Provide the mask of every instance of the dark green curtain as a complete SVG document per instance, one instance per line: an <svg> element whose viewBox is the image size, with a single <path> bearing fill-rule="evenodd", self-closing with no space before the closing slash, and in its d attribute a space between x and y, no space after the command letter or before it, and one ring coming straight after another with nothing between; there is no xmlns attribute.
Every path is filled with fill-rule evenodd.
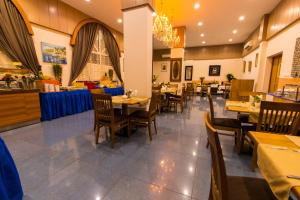
<svg viewBox="0 0 300 200"><path fill-rule="evenodd" d="M40 67L37 57L32 37L29 33L25 23L22 17L13 3L9 0L1 0L0 3L0 46L7 54L13 60L21 62L23 66L32 71L35 75L39 75Z"/></svg>
<svg viewBox="0 0 300 200"><path fill-rule="evenodd" d="M69 84L70 86L74 80L78 77L83 70L87 63L91 54L96 37L100 28L100 25L96 23L89 23L87 24L81 28L77 36L75 45L73 49L72 62L71 70L71 74Z"/></svg>
<svg viewBox="0 0 300 200"><path fill-rule="evenodd" d="M121 75L120 62L120 54L118 46L115 40L113 35L112 34L107 28L103 27L102 29L103 37L105 44L107 50L112 64L115 71L120 81L123 82Z"/></svg>

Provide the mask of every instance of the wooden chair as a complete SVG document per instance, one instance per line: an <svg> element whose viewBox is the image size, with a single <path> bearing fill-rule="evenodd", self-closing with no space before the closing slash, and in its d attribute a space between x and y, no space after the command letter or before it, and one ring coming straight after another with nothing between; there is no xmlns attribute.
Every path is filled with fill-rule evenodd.
<svg viewBox="0 0 300 200"><path fill-rule="evenodd" d="M152 141L152 139L151 126L153 121L154 125L154 126L156 134L157 134L156 120L157 104L157 100L158 96L156 94L152 94L149 109L148 111L144 110L139 110L132 113L129 117L129 129L131 132L131 128L133 124L145 126L149 127L148 128L148 130L150 141Z"/></svg>
<svg viewBox="0 0 300 200"><path fill-rule="evenodd" d="M241 133L241 123L239 120L230 118L215 118L214 111L214 107L212 97L209 93L208 97L210 106L210 109L211 121L214 128L219 130L230 131L234 132L234 134L220 133L218 134L229 136L233 136L235 139L235 143L236 145L239 137L240 137ZM207 145L208 147L208 142Z"/></svg>
<svg viewBox="0 0 300 200"><path fill-rule="evenodd" d="M104 90L101 88L97 89L92 89L90 90L91 94L104 94ZM94 131L96 131L96 118L95 113L97 112L94 112Z"/></svg>
<svg viewBox="0 0 300 200"><path fill-rule="evenodd" d="M209 117L209 114L206 112L204 116L205 123L207 131L208 140L211 152L212 165L211 170L211 185L209 197L209 200L271 200L276 199L265 180L257 178L244 177L232 176L227 176L226 169L224 161L221 147L217 131L214 129Z"/></svg>
<svg viewBox="0 0 300 200"><path fill-rule="evenodd" d="M163 97L164 98L162 94L161 95L161 90L152 90L152 94L155 94L157 97L156 101L157 100L156 104L157 102L157 110L160 115L161 110L164 105L163 106L164 101Z"/></svg>
<svg viewBox="0 0 300 200"><path fill-rule="evenodd" d="M184 109L184 105L186 105L187 99L187 92L184 87L183 89L182 87L182 90L181 95L177 95L171 94L168 95L169 109L171 110L172 107L174 107L174 109L177 113L177 107L179 104L181 109L181 113L182 113Z"/></svg>
<svg viewBox="0 0 300 200"><path fill-rule="evenodd" d="M188 99L191 99L192 95L193 97L195 92L194 85L193 83L192 83L187 83L187 86L186 91Z"/></svg>
<svg viewBox="0 0 300 200"><path fill-rule="evenodd" d="M265 95L265 93L261 92L253 92L245 91L242 91L238 92L238 100L241 101L249 102L250 96L250 95L252 96L261 95ZM247 113L238 113L237 118L237 119L243 123L248 123L249 121L249 114Z"/></svg>
<svg viewBox="0 0 300 200"><path fill-rule="evenodd" d="M98 144L99 134L101 126L102 127L109 127L110 130L111 146L113 149L115 142L115 133L116 131L128 126L128 120L125 115L120 114L114 110L112 102L112 98L111 95L101 94L93 94L93 102L94 106L95 118L96 126L95 143Z"/></svg>
<svg viewBox="0 0 300 200"><path fill-rule="evenodd" d="M275 134L298 135L298 130L300 126L300 103L290 103L276 102L262 101L261 104L259 116L258 123L256 127L256 131L261 132L266 132ZM253 140L248 133L251 130L243 128L243 129L239 143L240 151L241 151L243 147L246 139L250 145L254 145ZM257 153L255 145L252 157L252 169L256 168Z"/></svg>

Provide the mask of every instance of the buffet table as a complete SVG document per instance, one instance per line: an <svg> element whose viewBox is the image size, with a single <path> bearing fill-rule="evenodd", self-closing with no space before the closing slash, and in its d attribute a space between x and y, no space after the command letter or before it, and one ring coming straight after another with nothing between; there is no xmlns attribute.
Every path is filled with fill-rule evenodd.
<svg viewBox="0 0 300 200"><path fill-rule="evenodd" d="M0 90L0 132L1 132L28 125L34 124L40 122L40 113L39 90L16 90L8 89L6 90Z"/></svg>
<svg viewBox="0 0 300 200"><path fill-rule="evenodd" d="M45 93L40 93L41 118L42 121L46 121L50 120L69 115L71 115L79 113L93 109L92 97L90 91L88 90L78 90L76 91L59 92Z"/></svg>
<svg viewBox="0 0 300 200"><path fill-rule="evenodd" d="M74 91L55 92L47 93L40 93L41 118L41 121L47 121L58 118L66 116L84 112L93 109L92 95L89 90L76 90ZM124 95L124 90L122 86L118 88L104 88L105 94L109 94L113 96Z"/></svg>
<svg viewBox="0 0 300 200"><path fill-rule="evenodd" d="M11 155L6 146L3 140L0 137L0 190L0 199L3 200L22 199L23 197L23 192L18 172L14 162Z"/></svg>

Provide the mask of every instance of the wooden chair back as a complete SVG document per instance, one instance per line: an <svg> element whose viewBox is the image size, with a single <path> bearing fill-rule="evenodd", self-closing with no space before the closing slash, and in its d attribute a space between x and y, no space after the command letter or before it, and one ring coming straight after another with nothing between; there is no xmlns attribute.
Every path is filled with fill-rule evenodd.
<svg viewBox="0 0 300 200"><path fill-rule="evenodd" d="M214 111L214 107L212 98L211 94L208 94L209 103L210 107L210 111L211 121L213 125L214 123L214 118L215 120Z"/></svg>
<svg viewBox="0 0 300 200"><path fill-rule="evenodd" d="M241 91L239 92L238 93L238 99L239 101L243 101L248 102L250 98L250 94L252 96L261 95L265 95L265 93L261 92L253 92L245 91Z"/></svg>
<svg viewBox="0 0 300 200"><path fill-rule="evenodd" d="M300 126L300 104L298 103L288 103L276 102L262 101L261 104L258 123L257 126L257 131L262 131L278 133L285 134L297 135L298 130Z"/></svg>
<svg viewBox="0 0 300 200"><path fill-rule="evenodd" d="M160 91L162 87L162 85L158 85L156 86L152 86L152 90L159 90Z"/></svg>
<svg viewBox="0 0 300 200"><path fill-rule="evenodd" d="M212 167L211 172L211 196L213 200L227 200L228 198L228 193L227 178L225 165L224 161L221 147L217 131L213 128L210 120L208 112L205 112L204 117L206 127L207 131L208 140L211 152Z"/></svg>
<svg viewBox="0 0 300 200"><path fill-rule="evenodd" d="M111 95L103 94L93 94L93 100L95 116L98 121L110 122L113 123L114 121L114 112L113 108L112 99Z"/></svg>
<svg viewBox="0 0 300 200"><path fill-rule="evenodd" d="M93 94L104 94L104 90L101 88L97 89L92 89L89 91Z"/></svg>
<svg viewBox="0 0 300 200"><path fill-rule="evenodd" d="M246 92L252 92L254 87L254 80L236 79L231 81L230 98L230 100L236 101L239 100L239 92L243 91Z"/></svg>
<svg viewBox="0 0 300 200"><path fill-rule="evenodd" d="M152 93L152 96L150 102L149 111L148 113L149 117L150 117L156 114L157 108L157 99L160 98L160 94L156 93Z"/></svg>

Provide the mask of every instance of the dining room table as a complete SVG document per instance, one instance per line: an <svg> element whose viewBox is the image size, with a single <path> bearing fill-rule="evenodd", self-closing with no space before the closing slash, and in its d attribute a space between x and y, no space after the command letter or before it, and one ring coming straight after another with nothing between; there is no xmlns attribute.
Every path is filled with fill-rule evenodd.
<svg viewBox="0 0 300 200"><path fill-rule="evenodd" d="M113 96L112 98L112 102L114 106L122 105L122 113L125 113L123 114L128 115L128 106L132 106L143 107L147 105L149 101L150 98L149 97L139 96L135 96L128 98L128 97L124 95L121 95L117 96Z"/></svg>
<svg viewBox="0 0 300 200"><path fill-rule="evenodd" d="M179 90L175 87L169 87L165 88L161 88L161 94L168 94L166 93L173 94L177 94L177 90Z"/></svg>
<svg viewBox="0 0 300 200"><path fill-rule="evenodd" d="M260 170L261 174L268 183L272 191L278 200L285 200L292 199L299 200L300 198L300 137L296 136L285 135L281 135L263 132L249 132L250 137L251 137L255 144L254 151L256 155L255 161Z"/></svg>

